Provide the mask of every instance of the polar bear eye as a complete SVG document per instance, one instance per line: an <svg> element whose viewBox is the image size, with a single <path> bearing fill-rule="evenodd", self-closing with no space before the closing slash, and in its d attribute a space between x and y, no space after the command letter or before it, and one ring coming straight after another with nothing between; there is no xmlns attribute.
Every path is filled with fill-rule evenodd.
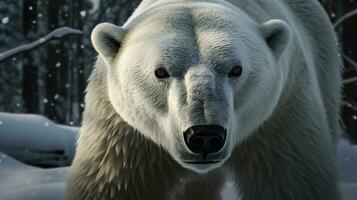
<svg viewBox="0 0 357 200"><path fill-rule="evenodd" d="M170 76L166 69L165 69L162 67L159 68L155 70L155 74L156 78L161 79L169 78Z"/></svg>
<svg viewBox="0 0 357 200"><path fill-rule="evenodd" d="M233 67L231 71L229 72L228 76L231 77L237 77L241 76L242 72L242 66L238 65L238 66Z"/></svg>

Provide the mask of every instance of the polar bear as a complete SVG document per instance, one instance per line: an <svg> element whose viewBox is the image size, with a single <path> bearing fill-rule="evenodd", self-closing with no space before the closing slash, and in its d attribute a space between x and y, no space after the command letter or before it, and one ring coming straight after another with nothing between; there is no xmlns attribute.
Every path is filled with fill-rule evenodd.
<svg viewBox="0 0 357 200"><path fill-rule="evenodd" d="M336 159L336 142L340 129L338 123L341 81L341 61L339 57L335 34L327 16L316 0L144 0L122 27L107 23L97 25L92 33L92 42L99 55L87 87L86 104L75 158L72 165L67 186L68 200L101 199L136 200L172 200L176 199L195 200L221 200L220 191L227 175L233 177L238 194L237 199L250 200L340 200Z"/></svg>

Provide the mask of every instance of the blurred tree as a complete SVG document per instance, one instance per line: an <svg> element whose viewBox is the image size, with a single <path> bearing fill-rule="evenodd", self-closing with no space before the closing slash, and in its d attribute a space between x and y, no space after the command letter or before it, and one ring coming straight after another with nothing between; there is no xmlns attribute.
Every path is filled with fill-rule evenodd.
<svg viewBox="0 0 357 200"><path fill-rule="evenodd" d="M5 110L13 112L26 112L22 107L22 61L21 56L16 56L0 64L0 110ZM21 20L17 20L22 18L22 12L20 12L22 3L21 1L8 0L0 1L0 53L15 47L23 42L24 40L22 32L22 25Z"/></svg>
<svg viewBox="0 0 357 200"><path fill-rule="evenodd" d="M24 103L24 107L27 113L38 113L39 109L38 108L39 99L38 98L38 66L34 65L32 61L32 53L25 53L23 63L24 61L23 68L23 81L22 94ZM28 40L35 40L35 35L37 31L37 0L23 0L23 29L24 37Z"/></svg>
<svg viewBox="0 0 357 200"><path fill-rule="evenodd" d="M47 67L45 89L46 93L43 104L45 105L44 114L51 119L59 123L74 124L79 124L82 117L80 117L83 107L83 99L86 79L84 75L84 67L93 65L88 60L83 58L83 40L87 40L90 38L72 37L62 41L53 42L47 46L47 60L46 65ZM80 1L60 0L55 2L47 3L47 26L49 30L64 26L70 26L82 30L84 24L84 20L87 20L87 14L93 5L88 1Z"/></svg>
<svg viewBox="0 0 357 200"><path fill-rule="evenodd" d="M345 128L346 132L351 139L357 144L357 85L357 37L357 15L356 15L348 19L343 22L343 26L341 28L343 32L343 37L341 38L342 50L343 48L342 56L344 59L344 76L345 80L344 89L344 98L345 102L342 111L342 116L344 120ZM348 13L353 10L357 9L357 1L353 0L349 0L347 1L343 1L343 7L344 13Z"/></svg>
<svg viewBox="0 0 357 200"><path fill-rule="evenodd" d="M47 71L47 75L45 85L46 85L45 90L46 94L43 100L45 107L44 114L49 118L62 123L64 122L63 117L57 113L57 105L58 95L64 95L59 93L59 87L66 84L66 81L62 81L61 79L65 79L69 76L66 74L59 74L60 69L66 68L67 66L62 58L65 56L66 52L61 52L61 43L59 40L47 45L47 57L46 61ZM61 7L64 2L63 0L57 0L51 2L47 4L47 9L48 13L47 30L52 31L59 26Z"/></svg>
<svg viewBox="0 0 357 200"><path fill-rule="evenodd" d="M343 75L345 80L344 83L343 96L344 102L342 106L342 111L341 115L343 120L342 125L345 131L347 137L348 137L357 144L357 89L356 91L357 83L357 40L356 36L357 30L357 16L354 16L342 22L342 24L335 29L339 36L341 51L342 49L341 55L343 59L344 63L344 73ZM332 22L335 22L343 17L345 14L357 9L357 1L353 0L344 1L340 0L320 0L324 6L326 11L328 12Z"/></svg>

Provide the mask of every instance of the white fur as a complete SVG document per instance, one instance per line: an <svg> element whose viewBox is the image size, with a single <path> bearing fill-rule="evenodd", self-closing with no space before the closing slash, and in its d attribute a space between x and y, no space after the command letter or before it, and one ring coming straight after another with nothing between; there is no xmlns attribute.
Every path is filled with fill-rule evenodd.
<svg viewBox="0 0 357 200"><path fill-rule="evenodd" d="M232 171L240 188L242 200L271 199L337 200L341 198L337 187L336 148L335 141L340 130L338 123L341 81L340 68L341 61L337 56L336 38L327 17L318 3L312 0L252 0L144 0L122 28L103 23L94 29L92 36L93 45L100 55L88 86L83 124L68 186L69 199L208 199L218 199L225 171ZM185 146L183 132L193 125L222 125L227 131L227 141L223 149L224 157L221 163L206 165L188 164L183 161L192 158L193 153ZM172 77L158 81L153 72L159 67L165 67ZM237 78L228 77L228 73L236 65L243 65L243 74Z"/></svg>

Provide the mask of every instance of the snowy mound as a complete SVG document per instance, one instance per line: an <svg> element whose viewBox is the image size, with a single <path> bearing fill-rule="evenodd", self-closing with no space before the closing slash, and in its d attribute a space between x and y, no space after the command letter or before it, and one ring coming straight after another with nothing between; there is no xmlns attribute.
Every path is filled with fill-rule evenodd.
<svg viewBox="0 0 357 200"><path fill-rule="evenodd" d="M0 113L0 200L64 200L64 188L68 167L62 167L49 169L45 169L31 166L23 163L24 162L40 166L62 166L67 165L72 161L74 154L76 136L78 132L78 128L69 127L58 125L41 116L22 114L12 114ZM341 140L339 147L339 158L341 173L341 186L344 197L344 200L357 200L357 146L352 146L345 140ZM235 194L232 189L233 183L227 182L223 192L224 200L230 200L235 199Z"/></svg>
<svg viewBox="0 0 357 200"><path fill-rule="evenodd" d="M15 114L1 113L0 111L0 152L2 152L26 163L39 166L68 166L73 159L75 148L75 138L78 132L78 128L76 128L58 125L44 117L38 115L24 114Z"/></svg>
<svg viewBox="0 0 357 200"><path fill-rule="evenodd" d="M68 168L43 169L29 166L15 160L4 154L0 153L0 200L64 200L64 187L65 177L67 173Z"/></svg>

